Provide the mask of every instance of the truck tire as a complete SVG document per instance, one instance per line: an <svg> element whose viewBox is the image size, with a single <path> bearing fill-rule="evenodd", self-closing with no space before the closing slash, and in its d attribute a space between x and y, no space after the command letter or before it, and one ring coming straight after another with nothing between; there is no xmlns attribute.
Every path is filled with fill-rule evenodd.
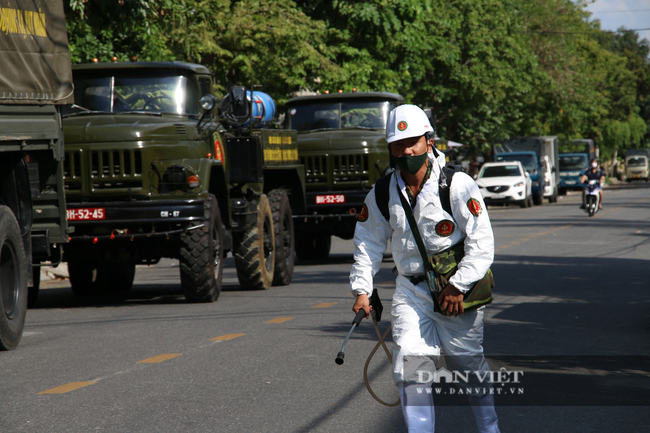
<svg viewBox="0 0 650 433"><path fill-rule="evenodd" d="M541 192L537 195L533 197L534 204L537 205L541 206L543 203L543 189L540 188Z"/></svg>
<svg viewBox="0 0 650 433"><path fill-rule="evenodd" d="M17 347L21 339L26 315L28 295L28 272L27 259L18 224L11 210L5 206L0 206L0 350L11 350Z"/></svg>
<svg viewBox="0 0 650 433"><path fill-rule="evenodd" d="M182 245L180 252L180 270L181 284L185 298L189 302L213 302L217 300L220 294L222 287L224 253L223 248L224 236L222 222L217 200L214 195L210 194L205 202L205 207L204 211L205 223L204 229L197 229L181 234Z"/></svg>
<svg viewBox="0 0 650 433"><path fill-rule="evenodd" d="M275 244L273 222L273 217L267 196L263 195L259 199L257 221L246 230L234 250L235 261L238 279L242 288L247 289L269 289L273 282L275 263Z"/></svg>
<svg viewBox="0 0 650 433"><path fill-rule="evenodd" d="M273 222L275 242L275 262L273 282L273 286L281 286L290 285L292 278L294 269L295 257L295 246L294 231L291 207L286 192L277 189L269 192L268 197L273 217Z"/></svg>
<svg viewBox="0 0 650 433"><path fill-rule="evenodd" d="M331 246L331 235L314 232L302 232L296 243L296 253L299 260L323 260L328 258Z"/></svg>
<svg viewBox="0 0 650 433"><path fill-rule="evenodd" d="M117 293L123 293L131 290L135 274L135 264L128 264L124 266L117 267L105 266L97 262L75 260L68 263L68 270L72 292L77 296L84 296Z"/></svg>
<svg viewBox="0 0 650 433"><path fill-rule="evenodd" d="M32 266L33 280L33 286L28 288L28 298L27 305L29 309L35 308L38 298L40 283L41 266Z"/></svg>

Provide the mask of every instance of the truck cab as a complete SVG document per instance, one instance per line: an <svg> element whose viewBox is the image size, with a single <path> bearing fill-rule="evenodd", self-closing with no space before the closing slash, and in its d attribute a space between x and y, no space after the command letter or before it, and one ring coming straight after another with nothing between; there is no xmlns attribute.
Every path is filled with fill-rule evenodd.
<svg viewBox="0 0 650 433"><path fill-rule="evenodd" d="M588 154L584 153L568 153L564 154L560 154L560 189L561 193L566 193L567 190L573 190L577 189L581 190L583 187L580 182L580 177L589 167L589 163Z"/></svg>
<svg viewBox="0 0 650 433"><path fill-rule="evenodd" d="M306 214L294 216L296 234L296 252L299 259L323 259L328 257L332 235L350 240L354 235L357 215L360 211L366 196L376 181L391 170L387 145L385 138L385 128L388 115L393 108L404 103L404 99L399 95L385 92L352 92L295 97L288 102L284 127L297 130L300 162L305 166L306 194Z"/></svg>

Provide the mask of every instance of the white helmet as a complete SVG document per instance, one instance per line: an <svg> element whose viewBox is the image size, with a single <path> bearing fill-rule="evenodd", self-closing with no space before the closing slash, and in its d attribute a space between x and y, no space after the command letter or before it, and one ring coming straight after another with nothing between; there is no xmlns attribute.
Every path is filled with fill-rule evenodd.
<svg viewBox="0 0 650 433"><path fill-rule="evenodd" d="M412 105L400 105L391 111L389 115L386 130L386 141L389 143L407 138L423 136L427 132L432 133L433 129L427 116L423 110L416 106Z"/></svg>

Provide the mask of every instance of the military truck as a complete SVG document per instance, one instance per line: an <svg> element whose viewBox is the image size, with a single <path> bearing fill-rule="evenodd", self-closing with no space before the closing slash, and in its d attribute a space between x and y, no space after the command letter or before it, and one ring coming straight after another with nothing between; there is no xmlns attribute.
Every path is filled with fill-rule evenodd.
<svg viewBox="0 0 650 433"><path fill-rule="evenodd" d="M28 1L0 0L0 56L2 63L0 70L0 344L0 350L14 349L21 341L27 306L35 304L38 293L41 261L56 264L61 260L61 244L67 242L68 236L63 188L63 137L60 114L61 107L72 102L72 79L67 37L62 3L57 1L32 0Z"/></svg>
<svg viewBox="0 0 650 433"><path fill-rule="evenodd" d="M298 130L298 147L301 163L305 166L306 189L306 214L293 213L296 233L296 255L301 260L324 259L329 255L332 235L345 239L351 239L354 235L357 214L363 204L365 197L376 181L390 170L388 149L385 139L385 128L388 115L393 108L404 103L404 99L399 95L385 92L352 92L293 97L287 104L285 128Z"/></svg>
<svg viewBox="0 0 650 433"><path fill-rule="evenodd" d="M261 92L249 93L242 87L233 87L217 112L210 71L201 65L176 62L116 62L79 65L73 67L76 106L63 116L66 147L65 179L69 224L75 228L63 258L68 264L72 291L77 295L123 292L131 289L137 264L153 265L164 257L179 259L182 291L189 302L214 302L221 292L224 253L233 252L241 287L259 289L289 284L293 275L294 240L291 208L304 206L304 171L298 160L296 132L266 128L274 110L273 101Z"/></svg>

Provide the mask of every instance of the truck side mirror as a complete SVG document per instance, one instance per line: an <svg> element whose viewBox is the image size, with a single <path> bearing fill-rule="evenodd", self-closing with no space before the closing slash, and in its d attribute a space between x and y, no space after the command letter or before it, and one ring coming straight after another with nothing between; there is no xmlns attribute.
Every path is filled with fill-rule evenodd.
<svg viewBox="0 0 650 433"><path fill-rule="evenodd" d="M229 98L231 113L233 117L242 119L249 116L249 105L246 93L245 87L241 86L233 86L229 91Z"/></svg>

